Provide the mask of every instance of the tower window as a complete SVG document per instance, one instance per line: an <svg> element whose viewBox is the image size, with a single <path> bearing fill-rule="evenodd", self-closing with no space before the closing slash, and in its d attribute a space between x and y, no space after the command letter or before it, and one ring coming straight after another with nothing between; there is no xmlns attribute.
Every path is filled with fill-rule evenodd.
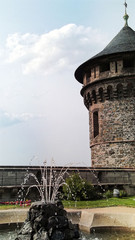
<svg viewBox="0 0 135 240"><path fill-rule="evenodd" d="M134 58L132 57L128 57L124 59L123 62L123 67L126 68L134 67Z"/></svg>
<svg viewBox="0 0 135 240"><path fill-rule="evenodd" d="M96 78L96 67L94 67L94 78Z"/></svg>
<svg viewBox="0 0 135 240"><path fill-rule="evenodd" d="M93 114L93 121L94 135L94 139L99 133L99 122L98 115L98 111L95 111Z"/></svg>
<svg viewBox="0 0 135 240"><path fill-rule="evenodd" d="M103 88L99 88L99 93L100 101L103 102L104 101L104 97Z"/></svg>
<svg viewBox="0 0 135 240"><path fill-rule="evenodd" d="M127 88L127 94L129 97L132 96L134 89L133 84L132 83L128 83Z"/></svg>
<svg viewBox="0 0 135 240"><path fill-rule="evenodd" d="M117 87L117 94L118 98L122 98L123 96L123 85L122 84L118 84Z"/></svg>
<svg viewBox="0 0 135 240"><path fill-rule="evenodd" d="M96 102L97 104L97 98L95 90L93 90L92 93L92 98L95 104Z"/></svg>
<svg viewBox="0 0 135 240"><path fill-rule="evenodd" d="M115 63L115 72L117 73L118 72L117 63L116 61Z"/></svg>
<svg viewBox="0 0 135 240"><path fill-rule="evenodd" d="M103 62L100 66L100 72L103 72L111 70L110 69L110 63L108 62L104 63Z"/></svg>
<svg viewBox="0 0 135 240"><path fill-rule="evenodd" d="M113 98L113 93L112 86L109 85L107 88L107 93L109 101L110 100Z"/></svg>

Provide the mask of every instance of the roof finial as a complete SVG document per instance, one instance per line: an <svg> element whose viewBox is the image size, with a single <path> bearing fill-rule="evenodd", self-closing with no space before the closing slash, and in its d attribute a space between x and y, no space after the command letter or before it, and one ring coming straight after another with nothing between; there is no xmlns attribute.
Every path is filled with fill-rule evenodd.
<svg viewBox="0 0 135 240"><path fill-rule="evenodd" d="M128 26L128 19L129 17L127 13L127 4L126 0L125 1L124 5L125 7L125 14L123 18L124 18L125 22L125 26Z"/></svg>

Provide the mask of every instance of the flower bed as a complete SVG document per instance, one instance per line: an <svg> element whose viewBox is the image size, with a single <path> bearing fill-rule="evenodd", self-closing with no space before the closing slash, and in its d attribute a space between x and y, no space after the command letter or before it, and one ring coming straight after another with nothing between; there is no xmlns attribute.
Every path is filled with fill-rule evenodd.
<svg viewBox="0 0 135 240"><path fill-rule="evenodd" d="M23 201L15 201L7 202L9 201L4 202L0 202L0 205L11 205L24 206L22 207L26 206L26 207L31 205L31 200L27 200Z"/></svg>

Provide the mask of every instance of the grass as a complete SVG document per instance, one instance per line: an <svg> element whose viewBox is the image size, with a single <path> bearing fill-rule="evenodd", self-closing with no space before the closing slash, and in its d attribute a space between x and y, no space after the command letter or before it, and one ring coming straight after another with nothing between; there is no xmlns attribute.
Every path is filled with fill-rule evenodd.
<svg viewBox="0 0 135 240"><path fill-rule="evenodd" d="M63 201L64 207L67 208L79 208L77 209L86 208L98 208L105 207L118 206L135 207L135 197L127 197L123 198L114 198L104 199L92 201L75 201L77 202L71 201Z"/></svg>
<svg viewBox="0 0 135 240"><path fill-rule="evenodd" d="M79 209L88 208L98 208L105 207L118 206L135 207L135 195L134 197L116 198L111 198L98 200L92 201L63 201L64 207L67 208L75 208ZM0 210L13 209L19 208L23 208L22 206L16 205L0 205ZM30 207L26 207L24 208L28 208Z"/></svg>

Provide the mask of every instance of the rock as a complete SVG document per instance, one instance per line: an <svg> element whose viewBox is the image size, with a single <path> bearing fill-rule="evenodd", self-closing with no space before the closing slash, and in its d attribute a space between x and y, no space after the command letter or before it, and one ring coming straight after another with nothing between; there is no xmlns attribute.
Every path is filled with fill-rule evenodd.
<svg viewBox="0 0 135 240"><path fill-rule="evenodd" d="M19 238L19 236L14 240L31 240L31 236L30 235L28 236L23 235L21 236Z"/></svg>
<svg viewBox="0 0 135 240"><path fill-rule="evenodd" d="M78 225L75 225L70 222L67 217L67 212L63 209L63 205L59 200L56 204L48 203L48 204L41 202L37 202L33 204L32 205L29 210L26 221L25 221L23 226L20 231L16 240L71 240L78 239L79 237L79 232Z"/></svg>
<svg viewBox="0 0 135 240"><path fill-rule="evenodd" d="M74 236L75 236L74 231L75 230L72 230L66 229L64 233L65 233L65 237L64 240L73 240Z"/></svg>
<svg viewBox="0 0 135 240"><path fill-rule="evenodd" d="M50 216L52 217L48 218L48 223L47 228L48 230L53 229L59 228L58 227L58 218L54 216Z"/></svg>
<svg viewBox="0 0 135 240"><path fill-rule="evenodd" d="M67 218L64 216L59 216L57 217L58 221L58 228L60 229L64 229L68 227L68 218Z"/></svg>
<svg viewBox="0 0 135 240"><path fill-rule="evenodd" d="M51 237L51 240L64 240L65 238L64 233L59 230L55 230L57 231L54 231Z"/></svg>
<svg viewBox="0 0 135 240"><path fill-rule="evenodd" d="M31 222L26 220L27 221L25 221L23 226L19 232L19 234L26 235L32 233L32 227Z"/></svg>
<svg viewBox="0 0 135 240"><path fill-rule="evenodd" d="M78 224L74 224L74 238L77 239L80 237L79 229L79 225Z"/></svg>
<svg viewBox="0 0 135 240"><path fill-rule="evenodd" d="M58 200L56 204L59 208L60 209L64 209L64 207L61 201Z"/></svg>
<svg viewBox="0 0 135 240"><path fill-rule="evenodd" d="M43 230L45 229L40 229L35 235L34 233L33 240L49 240L48 234L47 231Z"/></svg>

